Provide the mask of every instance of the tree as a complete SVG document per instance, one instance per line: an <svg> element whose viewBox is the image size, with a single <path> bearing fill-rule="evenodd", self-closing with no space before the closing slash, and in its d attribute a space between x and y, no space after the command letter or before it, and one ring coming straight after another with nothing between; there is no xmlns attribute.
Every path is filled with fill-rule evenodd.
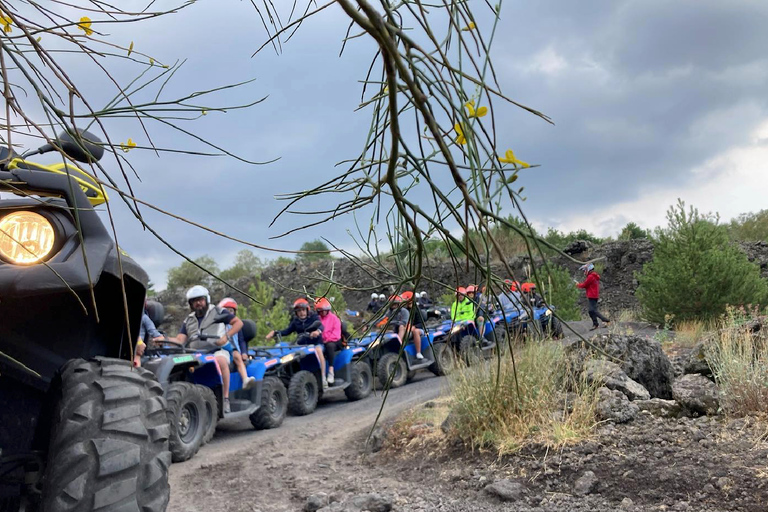
<svg viewBox="0 0 768 512"><path fill-rule="evenodd" d="M314 287L313 294L313 298L326 297L331 303L333 307L333 312L340 316L347 308L347 304L339 288L336 284L323 283L319 283Z"/></svg>
<svg viewBox="0 0 768 512"><path fill-rule="evenodd" d="M319 261L332 259L328 245L321 240L317 239L312 241L306 242L300 247L300 251L312 251L310 252L302 252L296 255L296 261L303 264Z"/></svg>
<svg viewBox="0 0 768 512"><path fill-rule="evenodd" d="M168 277L167 288L175 290L183 290L195 285L202 285L210 289L214 282L214 278L194 264L184 260L178 267L171 268L168 272ZM195 263L213 273L217 275L220 271L216 262L212 257L205 255L193 260Z"/></svg>
<svg viewBox="0 0 768 512"><path fill-rule="evenodd" d="M243 319L251 319L257 324L257 332L253 343L263 344L266 336L272 329L282 329L288 326L290 320L290 316L283 297L275 298L275 290L270 284L264 281L259 281L256 285L252 284L249 289L249 294L256 299L259 303L253 302L249 306L241 305L238 311L238 316Z"/></svg>
<svg viewBox="0 0 768 512"><path fill-rule="evenodd" d="M633 222L629 222L621 231L617 239L620 240L647 239L651 238L651 234L650 230L643 229Z"/></svg>
<svg viewBox="0 0 768 512"><path fill-rule="evenodd" d="M728 226L729 233L732 240L741 241L768 241L768 210L761 210L756 213L744 213L732 220Z"/></svg>
<svg viewBox="0 0 768 512"><path fill-rule="evenodd" d="M549 274L546 267L542 267L538 269L537 276L542 282L537 282L537 288L540 294L542 294L548 303L556 307L556 312L559 317L567 321L575 321L581 319L581 313L578 306L579 292L575 285L569 272L566 268L556 265L548 265Z"/></svg>
<svg viewBox="0 0 768 512"><path fill-rule="evenodd" d="M223 279L231 282L243 277L256 277L264 267L264 264L260 258L247 249L245 249L238 252L234 264L230 267L221 272L220 277Z"/></svg>
<svg viewBox="0 0 768 512"><path fill-rule="evenodd" d="M708 215L702 215L692 207L687 211L683 202L680 201L667 212L668 227L657 231L657 241L653 260L645 265L637 277L640 284L636 293L645 316L650 321L661 324L670 320L675 321L701 319L712 319L724 313L727 305L765 304L768 297L768 284L760 277L759 268L748 261L746 255L730 243L725 227L718 223L719 218Z"/></svg>

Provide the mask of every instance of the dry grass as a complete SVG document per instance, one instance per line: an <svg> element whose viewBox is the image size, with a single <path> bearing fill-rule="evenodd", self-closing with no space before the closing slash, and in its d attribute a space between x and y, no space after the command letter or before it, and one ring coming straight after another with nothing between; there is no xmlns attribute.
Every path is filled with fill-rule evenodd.
<svg viewBox="0 0 768 512"><path fill-rule="evenodd" d="M614 315L612 320L616 321L613 323L620 323L637 322L641 321L640 312L634 309L623 309Z"/></svg>
<svg viewBox="0 0 768 512"><path fill-rule="evenodd" d="M768 413L768 340L763 336L751 333L735 326L730 326L719 331L719 335L714 337L707 347L707 358L721 393L721 406L726 413L737 416Z"/></svg>
<svg viewBox="0 0 768 512"><path fill-rule="evenodd" d="M675 334L674 338L677 345L684 347L692 347L704 338L707 333L716 329L716 325L711 322L706 322L698 320L682 321L676 323L674 330Z"/></svg>
<svg viewBox="0 0 768 512"><path fill-rule="evenodd" d="M528 444L534 444L555 447L578 441L589 435L594 424L595 389L570 373L562 346L557 342L530 343L516 352L517 378L516 384L510 357L504 358L499 368L498 361L459 368L450 378L452 394L452 416L450 436L457 437L474 448L493 449L500 454L511 453ZM565 390L574 390L569 403L565 403Z"/></svg>

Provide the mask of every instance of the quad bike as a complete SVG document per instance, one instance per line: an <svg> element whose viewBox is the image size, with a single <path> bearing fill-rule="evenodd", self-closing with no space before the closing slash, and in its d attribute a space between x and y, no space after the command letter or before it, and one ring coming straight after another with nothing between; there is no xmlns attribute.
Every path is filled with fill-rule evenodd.
<svg viewBox="0 0 768 512"><path fill-rule="evenodd" d="M410 342L403 347L402 340L398 334L393 332L387 332L369 333L363 337L349 342L350 347L362 352L363 359L368 362L382 389L387 387L394 388L399 387L412 380L418 370L426 369L439 376L449 374L454 367L454 361L453 354L450 348L444 341L446 331L441 329L450 329L450 323L430 329L421 329L421 349L424 360L417 359L415 345Z"/></svg>
<svg viewBox="0 0 768 512"><path fill-rule="evenodd" d="M256 378L256 385L249 389L242 389L242 378L232 365L230 369L230 412L225 413L223 409L222 376L214 355L183 347L169 340L159 340L153 348L148 347L142 360L142 366L153 372L164 389L168 404L167 412L170 425L170 448L174 462L186 461L195 455L201 446L212 439L218 424L234 423L247 416L255 429L279 428L285 418L288 400L285 387L277 376L279 361L271 357L257 356L246 361L246 375ZM248 342L256 335L256 324L251 320L244 320L242 334ZM215 336L199 334L201 339L219 339Z"/></svg>
<svg viewBox="0 0 768 512"><path fill-rule="evenodd" d="M338 351L333 362L335 377L334 383L323 389L320 362L315 350L314 341L300 339L291 344L283 342L280 333L276 331L276 343L273 347L256 347L257 353L263 352L277 359L281 363L276 373L288 389L288 408L293 415L307 415L313 413L320 399L337 394L343 391L349 401L355 401L367 397L373 391L373 378L370 367L366 364L359 363L359 358L363 350L356 347L347 347ZM302 344L303 341L314 344ZM330 364L326 361L326 370Z"/></svg>
<svg viewBox="0 0 768 512"><path fill-rule="evenodd" d="M453 322L449 321L441 336L436 340L446 344L452 348L456 356L460 358L465 364L470 365L477 359L490 357L496 348L501 336L500 330L496 330L491 317L485 320L484 331L482 337L474 320L465 320Z"/></svg>
<svg viewBox="0 0 768 512"><path fill-rule="evenodd" d="M0 150L0 189L25 198L0 198L0 360L0 511L104 511L132 510L165 511L169 499L168 468L172 459L168 446L169 429L162 389L150 371L131 366L132 350L139 331L149 276L116 245L93 207L108 201L103 189L93 177L69 163L43 165L27 161L5 147ZM87 163L101 159L104 150L95 136L83 130L79 135L61 134L55 143L70 159ZM43 153L56 150L51 144L26 154Z"/></svg>

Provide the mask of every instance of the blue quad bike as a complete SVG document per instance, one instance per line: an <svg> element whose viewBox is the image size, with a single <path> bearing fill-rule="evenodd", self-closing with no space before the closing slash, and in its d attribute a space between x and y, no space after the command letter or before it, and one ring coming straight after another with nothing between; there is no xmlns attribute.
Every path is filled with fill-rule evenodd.
<svg viewBox="0 0 768 512"><path fill-rule="evenodd" d="M501 329L497 331L492 317L486 319L482 336L474 320L448 321L443 324L445 328L438 340L450 346L453 350L455 355L466 364L470 365L477 359L490 357L493 353L502 337Z"/></svg>
<svg viewBox="0 0 768 512"><path fill-rule="evenodd" d="M424 360L417 360L415 345L411 342L407 343L404 348L400 336L393 332L372 332L361 338L350 341L349 345L357 351L361 351L364 360L368 362L372 371L375 371L377 380L382 388L395 388L403 385L414 377L416 372L423 369L428 370L439 376L446 375L452 371L455 365L454 357L451 348L444 342L446 331L443 329L450 329L450 322L422 330L421 349Z"/></svg>
<svg viewBox="0 0 768 512"><path fill-rule="evenodd" d="M314 340L299 338L296 343L284 343L278 331L276 334L276 345L267 347L256 347L255 353L269 354L274 362L279 363L276 376L288 390L288 410L294 415L298 416L312 414L322 398L344 393L349 401L357 401L370 395L373 389L373 376L369 365L359 362L363 348L348 346L338 351L333 363L335 376L334 383L323 390L322 383L322 376L319 359L315 351ZM329 364L326 360L326 375Z"/></svg>
<svg viewBox="0 0 768 512"><path fill-rule="evenodd" d="M280 427L286 415L288 399L285 387L277 375L280 364L276 358L258 355L245 361L247 376L256 378L256 385L246 390L242 389L242 379L234 367L230 367L230 413L223 412L222 376L214 355L182 347L168 340L155 342L157 347L147 347L141 365L153 373L163 387L168 404L167 414L170 425L169 443L173 462L186 461L196 454L200 447L212 438L218 425L232 423L247 417L255 429L267 429ZM242 334L248 342L256 335L256 324L250 320L244 320ZM202 334L201 339L218 338Z"/></svg>

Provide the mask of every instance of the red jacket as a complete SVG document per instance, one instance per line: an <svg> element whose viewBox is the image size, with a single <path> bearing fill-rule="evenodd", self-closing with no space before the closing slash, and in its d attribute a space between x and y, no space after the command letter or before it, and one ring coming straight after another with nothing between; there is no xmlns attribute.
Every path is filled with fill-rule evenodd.
<svg viewBox="0 0 768 512"><path fill-rule="evenodd" d="M596 272L592 271L587 274L585 281L581 283L577 283L577 287L580 288L586 289L586 297L589 299L599 299L599 286L600 276Z"/></svg>

